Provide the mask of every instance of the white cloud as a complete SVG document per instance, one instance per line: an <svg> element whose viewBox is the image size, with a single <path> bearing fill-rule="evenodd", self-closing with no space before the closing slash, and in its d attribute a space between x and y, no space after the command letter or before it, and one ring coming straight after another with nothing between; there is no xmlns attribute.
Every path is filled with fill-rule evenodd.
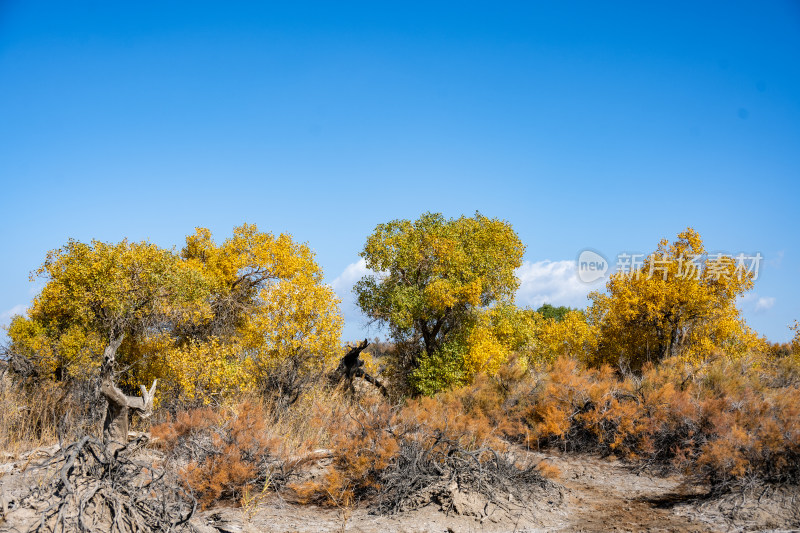
<svg viewBox="0 0 800 533"><path fill-rule="evenodd" d="M764 311L768 310L773 307L777 299L773 297L759 297L755 305L755 311L757 312Z"/></svg>
<svg viewBox="0 0 800 533"><path fill-rule="evenodd" d="M0 313L0 323L7 324L12 317L16 315L24 315L27 310L27 306L23 304L18 304L10 309L4 312Z"/></svg>
<svg viewBox="0 0 800 533"><path fill-rule="evenodd" d="M375 334L375 328L366 328L367 320L358 307L352 290L355 283L365 276L375 273L366 267L366 262L363 258L350 264L331 282L331 286L341 301L340 308L345 321L344 338L349 339L363 338Z"/></svg>
<svg viewBox="0 0 800 533"><path fill-rule="evenodd" d="M737 305L742 309L756 313L762 313L772 308L776 302L776 297L771 297L761 296L756 293L751 292L738 297L737 300Z"/></svg>
<svg viewBox="0 0 800 533"><path fill-rule="evenodd" d="M331 284L332 288L338 293L341 299L340 291L344 289L349 293L351 290L353 285L365 275L372 273L373 272L366 267L366 261L362 258L356 262L349 264L339 276L333 280Z"/></svg>
<svg viewBox="0 0 800 533"><path fill-rule="evenodd" d="M588 305L587 296L589 292L602 289L607 278L603 277L591 283L584 283L578 278L576 262L572 260L555 261L545 260L534 262L526 262L516 271L520 281L520 286L517 293L517 304L521 306L529 306L535 309L546 303L557 306L563 305L573 307L584 308Z"/></svg>

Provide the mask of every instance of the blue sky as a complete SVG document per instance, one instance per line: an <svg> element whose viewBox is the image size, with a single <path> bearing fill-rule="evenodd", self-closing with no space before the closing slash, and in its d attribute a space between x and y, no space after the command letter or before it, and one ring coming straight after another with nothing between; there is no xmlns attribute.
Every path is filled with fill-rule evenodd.
<svg viewBox="0 0 800 533"><path fill-rule="evenodd" d="M376 223L437 211L451 217L479 212L509 221L527 246L518 303L584 306L588 287L576 281L573 263L582 249L593 248L613 261L619 252L652 252L661 238L673 238L688 225L698 229L710 251L764 255L755 289L740 304L753 328L779 342L791 337L787 325L800 317L800 242L797 237L800 166L800 5L796 2L526 2L522 3L306 2L52 2L0 0L0 239L5 253L0 265L0 323L24 309L40 286L28 282L28 273L68 239L117 241L125 237L178 247L195 226L209 227L220 241L242 222L257 223L262 230L289 233L313 247L329 281L343 297L347 338L360 337L362 321L352 306L348 288L362 272L357 255Z"/></svg>

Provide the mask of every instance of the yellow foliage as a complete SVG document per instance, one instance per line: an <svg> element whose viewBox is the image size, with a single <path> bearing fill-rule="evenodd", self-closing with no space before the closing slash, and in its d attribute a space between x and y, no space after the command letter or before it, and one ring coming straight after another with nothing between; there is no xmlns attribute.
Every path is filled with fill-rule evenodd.
<svg viewBox="0 0 800 533"><path fill-rule="evenodd" d="M273 367L291 361L303 372L318 370L332 363L336 355L343 321L338 309L339 301L332 289L323 283L323 274L306 244L296 244L286 233L278 236L258 231L255 225L246 224L234 229L233 237L218 246L212 241L210 231L199 227L193 236L188 237L182 256L209 279L215 291L211 305L214 312L204 325L218 336L235 339L242 354L247 354L250 366L245 374L255 380ZM223 356L229 365L238 366L232 358ZM229 317L224 324L220 317Z"/></svg>
<svg viewBox="0 0 800 533"><path fill-rule="evenodd" d="M527 309L521 309L506 302L480 311L467 336L466 347L464 358L467 376L471 378L480 372L493 377L513 354L527 352L535 345L541 332L541 318L538 314ZM530 358L521 358L518 362L526 367Z"/></svg>
<svg viewBox="0 0 800 533"><path fill-rule="evenodd" d="M368 349L361 352L360 359L364 364L362 369L367 373L373 376L380 376L382 372L383 368L379 363L379 359L374 356L369 349ZM345 348L345 352L350 348Z"/></svg>
<svg viewBox="0 0 800 533"><path fill-rule="evenodd" d="M378 225L369 237L361 254L369 269L377 273L362 278L355 287L359 306L368 317L388 326L396 345L397 374L417 392L430 393L463 381L464 375L482 371L492 372L506 357L504 343L488 332L477 316L490 306L511 304L519 283L514 270L520 266L524 247L508 222L481 216L446 219L440 214L424 213L417 221L397 220ZM464 350L469 336L476 345L474 350Z"/></svg>
<svg viewBox="0 0 800 533"><path fill-rule="evenodd" d="M242 348L233 342L224 343L213 337L204 342L193 340L184 345L171 347L158 353L158 362L163 365L160 372L153 375L161 375L166 388L171 388L182 398L190 401L199 400L206 404L210 403L217 396L225 396L239 392L247 392L253 389L255 384L249 370L250 362L242 357Z"/></svg>
<svg viewBox="0 0 800 533"><path fill-rule="evenodd" d="M506 362L509 355L509 349L501 343L493 331L487 315L482 315L479 319L478 324L473 327L468 337L468 349L464 356L465 369L470 377L482 371L488 375L494 375L502 364Z"/></svg>
<svg viewBox="0 0 800 533"><path fill-rule="evenodd" d="M537 362L551 362L562 356L574 357L584 360L592 354L596 348L596 328L589 324L584 313L579 311L570 311L564 315L563 320L557 320L553 318L545 319L536 313L537 336L528 357Z"/></svg>
<svg viewBox="0 0 800 533"><path fill-rule="evenodd" d="M290 235L259 232L256 226L245 224L234 229L233 236L217 246L208 230L200 227L188 238L180 255L148 243L69 242L65 247L48 253L45 263L36 273L48 281L35 299L28 318L16 317L9 328L12 348L32 359L43 375L86 377L97 371L103 349L112 336L126 335L116 360L129 370L122 378L122 384L132 388L156 378L162 379L161 393L167 391L178 398L207 401L234 391L254 389L260 377L277 365L291 364L297 373L315 372L331 364L338 346L342 322L335 293L323 281L323 274L307 245L294 243Z"/></svg>
<svg viewBox="0 0 800 533"><path fill-rule="evenodd" d="M204 278L184 266L173 253L148 243L131 243L125 240L115 245L94 241L90 244L71 241L61 249L48 252L45 262L35 273L48 281L32 303L28 318L16 317L9 331L13 349L30 358L42 374L61 379L91 375L98 368L104 346L112 336L127 335L119 361L126 365L135 363L131 356L143 354L142 340L159 332L165 323L182 321L202 308L208 293Z"/></svg>
<svg viewBox="0 0 800 533"><path fill-rule="evenodd" d="M732 258L720 255L707 257L699 234L689 227L671 244L666 240L661 241L656 252L645 258L643 264L629 272L617 272L611 276L606 286L607 293L591 293L593 303L589 311L591 322L599 328L598 349L590 359L593 364L623 364L638 370L646 361L657 361L673 355L696 361L706 358L715 348L735 357L760 346L761 341L743 322L736 307L736 298L752 287L754 272L744 269Z"/></svg>
<svg viewBox="0 0 800 533"><path fill-rule="evenodd" d="M466 381L470 380L480 373L493 376L515 355L519 356L516 360L522 369L533 367L552 362L563 356L571 356L586 360L596 348L596 328L588 323L584 314L579 311L570 311L560 320L553 318L545 318L540 314L529 309L522 309L510 304L499 304L478 312L466 336L464 344L463 363Z"/></svg>

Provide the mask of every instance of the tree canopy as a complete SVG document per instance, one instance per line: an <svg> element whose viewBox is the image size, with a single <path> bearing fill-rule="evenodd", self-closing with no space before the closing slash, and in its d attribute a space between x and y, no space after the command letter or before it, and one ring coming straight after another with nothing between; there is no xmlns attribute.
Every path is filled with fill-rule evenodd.
<svg viewBox="0 0 800 533"><path fill-rule="evenodd" d="M593 363L623 364L639 370L646 361L658 361L671 356L680 356L691 359L703 359L715 349L722 349L731 354L741 353L755 346L757 339L744 323L736 306L736 298L752 288L755 273L750 266L721 254L707 255L699 234L691 228L686 228L671 245L666 238L660 242L657 250L645 258L642 265L613 274L606 285L607 293L594 292L590 296L593 303L589 311L591 320L599 329L598 347L593 357Z"/></svg>
<svg viewBox="0 0 800 533"><path fill-rule="evenodd" d="M448 353L463 357L468 326L476 320L476 311L494 304L512 302L518 285L515 269L521 265L524 246L508 222L488 218L478 213L473 217L445 218L440 214L425 213L417 221L397 220L378 225L369 237L361 254L369 268L379 274L365 276L354 287L359 307L370 319L388 327L398 347L400 366L405 373L418 368L423 358L439 358ZM455 366L464 364L456 361Z"/></svg>
<svg viewBox="0 0 800 533"><path fill-rule="evenodd" d="M575 310L565 306L560 306L556 307L548 303L545 303L535 311L540 314L544 318L549 319L553 319L557 321L563 321L566 315L570 312Z"/></svg>
<svg viewBox="0 0 800 533"><path fill-rule="evenodd" d="M188 268L171 252L146 242L132 243L125 240L115 244L93 241L87 244L71 240L62 248L49 252L43 265L32 274L48 280L43 289L34 299L28 317L16 316L8 329L13 349L29 357L43 375L53 375L58 379L90 374L99 367L103 350L112 338L125 337L128 352L137 352L137 342L169 331L201 310L203 302L209 294L208 284L201 273Z"/></svg>
<svg viewBox="0 0 800 533"><path fill-rule="evenodd" d="M308 246L293 242L290 236L260 232L254 224L235 227L233 236L217 246L206 228L197 228L180 254L146 243L70 242L62 248L49 252L43 265L34 274L47 280L43 290L34 300L28 317L15 317L9 328L11 349L31 359L41 374L61 379L90 376L99 370L104 349L111 341L123 337L116 356L120 368L126 369L121 382L131 388L158 378L172 394L189 398L207 398L229 389L252 388L263 384L276 362L289 362L297 374L319 368L334 360L342 323L334 291L322 283L322 274Z"/></svg>

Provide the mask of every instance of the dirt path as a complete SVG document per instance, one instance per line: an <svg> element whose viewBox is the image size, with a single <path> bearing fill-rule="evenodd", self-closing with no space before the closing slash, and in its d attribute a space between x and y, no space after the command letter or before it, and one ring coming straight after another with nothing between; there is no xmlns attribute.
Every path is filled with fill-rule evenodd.
<svg viewBox="0 0 800 533"><path fill-rule="evenodd" d="M537 458L551 463L562 472L559 481L565 489L565 505L568 519L559 529L563 531L637 531L657 532L688 531L709 531L709 523L700 523L691 517L677 514L672 503L693 496L699 489L684 486L680 477L659 477L638 474L619 461L584 455L554 455L536 454Z"/></svg>

